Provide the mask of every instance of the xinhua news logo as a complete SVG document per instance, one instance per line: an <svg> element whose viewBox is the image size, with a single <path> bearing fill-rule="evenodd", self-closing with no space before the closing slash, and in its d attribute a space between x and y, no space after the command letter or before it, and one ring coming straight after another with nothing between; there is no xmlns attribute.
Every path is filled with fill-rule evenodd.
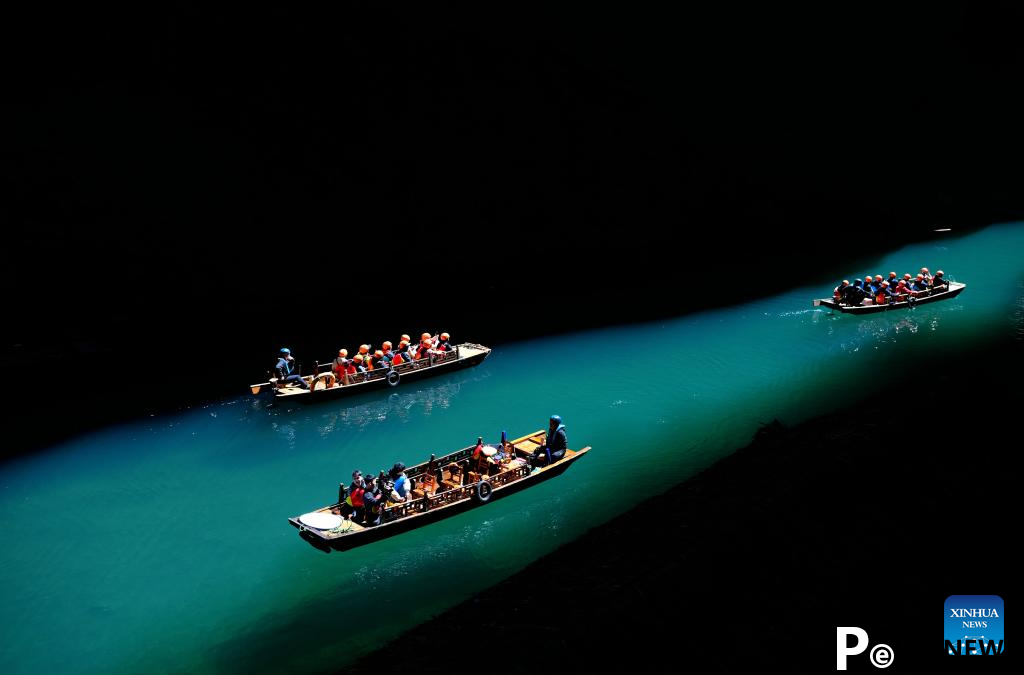
<svg viewBox="0 0 1024 675"><path fill-rule="evenodd" d="M861 654L868 648L869 640L867 632L859 627L837 627L837 670L847 670L847 657ZM891 647L885 644L877 644L869 651L869 658L872 664L879 668L888 668L894 661L894 653ZM856 637L855 643L852 647L848 645L848 636Z"/></svg>
<svg viewBox="0 0 1024 675"><path fill-rule="evenodd" d="M947 598L944 604L944 621L943 628L945 653L950 656L985 656L1002 654L1004 646L1003 599L995 595L952 595Z"/></svg>

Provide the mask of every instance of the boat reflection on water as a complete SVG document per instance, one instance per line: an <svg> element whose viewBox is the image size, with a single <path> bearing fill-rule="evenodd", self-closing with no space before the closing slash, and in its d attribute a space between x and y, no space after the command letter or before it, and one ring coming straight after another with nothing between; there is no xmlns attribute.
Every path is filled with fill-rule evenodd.
<svg viewBox="0 0 1024 675"><path fill-rule="evenodd" d="M894 344L900 341L901 337L926 332L934 332L940 329L942 313L956 308L946 307L941 310L925 310L921 308L909 313L903 313L897 318L872 317L864 319L856 328L856 334L847 336L841 343L842 350L846 352L856 352L862 349L875 348L885 343Z"/></svg>
<svg viewBox="0 0 1024 675"><path fill-rule="evenodd" d="M394 392L375 401L359 405L341 407L320 416L318 426L321 435L328 435L340 428L360 428L382 423L390 419L406 420L418 416L430 416L435 409L444 409L449 407L453 399L460 394L464 385L488 377L484 374L447 382L410 391L406 389Z"/></svg>

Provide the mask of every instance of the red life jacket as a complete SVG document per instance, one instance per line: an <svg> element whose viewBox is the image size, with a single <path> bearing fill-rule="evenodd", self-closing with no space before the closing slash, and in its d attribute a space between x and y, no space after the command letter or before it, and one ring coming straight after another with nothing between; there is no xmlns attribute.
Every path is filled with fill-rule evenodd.
<svg viewBox="0 0 1024 675"><path fill-rule="evenodd" d="M350 505L354 507L364 507L363 495L366 488L355 488L350 494L347 500Z"/></svg>
<svg viewBox="0 0 1024 675"><path fill-rule="evenodd" d="M403 363L404 362L402 357L401 354L396 353L393 358L392 361L393 365L399 365Z"/></svg>

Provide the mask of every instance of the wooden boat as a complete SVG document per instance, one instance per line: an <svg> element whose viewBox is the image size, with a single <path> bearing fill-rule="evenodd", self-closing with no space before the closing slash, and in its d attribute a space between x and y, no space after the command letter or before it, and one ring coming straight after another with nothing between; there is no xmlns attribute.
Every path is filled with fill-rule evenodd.
<svg viewBox="0 0 1024 675"><path fill-rule="evenodd" d="M349 375L346 382L337 380L331 370L331 364L315 364L315 374L302 377L309 389L292 384L278 386L274 378L267 382L251 385L253 395L271 394L276 402L297 401L306 402L331 400L345 396L377 389L397 387L400 383L478 365L490 355L492 349L475 343L464 343L456 346L454 350L441 354L432 354L429 358L404 363L394 367Z"/></svg>
<svg viewBox="0 0 1024 675"><path fill-rule="evenodd" d="M948 282L947 289L936 292L929 291L925 294L920 294L905 301L895 302L884 305L861 305L857 306L843 305L831 298L813 300L813 306L822 306L845 313L856 314L871 314L901 309L912 308L916 306L948 299L955 297L965 289L966 283Z"/></svg>
<svg viewBox="0 0 1024 675"><path fill-rule="evenodd" d="M561 474L573 463L589 451L590 446L579 450L567 449L562 458L548 466L532 468L529 461L535 451L543 442L545 431L538 431L500 446L488 446L498 461L489 462L489 473L465 472L466 480L461 481L462 469L470 463L475 445L406 469L406 473L413 485L410 500L399 504L388 503L379 526L367 527L341 516L341 501L300 516L289 518L289 523L298 529L300 536L314 547L325 552L346 550L409 531L488 503Z"/></svg>

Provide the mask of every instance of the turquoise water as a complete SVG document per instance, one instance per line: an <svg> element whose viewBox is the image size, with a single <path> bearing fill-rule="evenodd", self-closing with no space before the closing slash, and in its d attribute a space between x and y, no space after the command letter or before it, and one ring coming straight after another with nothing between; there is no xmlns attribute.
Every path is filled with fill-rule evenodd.
<svg viewBox="0 0 1024 675"><path fill-rule="evenodd" d="M5 537L0 553L0 668L4 673L287 670L296 673L336 668L632 506L614 497L621 480L648 471L652 493L668 488L748 442L759 424L777 417L790 424L835 409L845 397L869 391L913 363L1009 334L1024 340L1024 224L995 226L965 237L911 246L869 263L860 272L914 271L924 263L970 285L954 300L878 317L835 316L810 306L810 298L827 295L835 281L794 289L784 295L679 319L494 347L494 354L479 368L345 401L297 408L268 407L247 396L109 429L0 466L0 519ZM593 445L594 450L563 476L499 502L415 532L346 553L322 554L300 540L286 518L332 502L353 468L376 471L400 459L410 464L472 443L478 434L495 441L503 428L514 437L542 428L553 411L565 417L571 446Z"/></svg>

